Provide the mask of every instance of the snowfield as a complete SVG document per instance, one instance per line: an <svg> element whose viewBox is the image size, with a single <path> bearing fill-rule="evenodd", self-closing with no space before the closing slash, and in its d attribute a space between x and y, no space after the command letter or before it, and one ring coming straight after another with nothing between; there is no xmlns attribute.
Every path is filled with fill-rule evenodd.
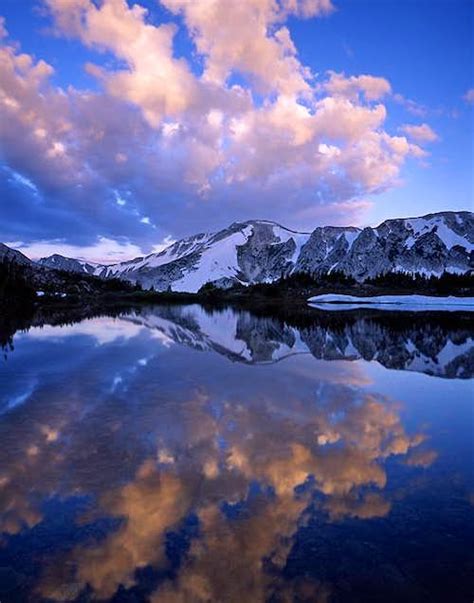
<svg viewBox="0 0 474 603"><path fill-rule="evenodd" d="M340 294L323 294L308 299L309 304L313 307L328 310L349 309L365 307L380 309L412 310L415 311L432 310L453 311L457 310L470 311L474 311L474 297L457 297L453 296L441 297L414 294L408 295L390 295L362 297Z"/></svg>

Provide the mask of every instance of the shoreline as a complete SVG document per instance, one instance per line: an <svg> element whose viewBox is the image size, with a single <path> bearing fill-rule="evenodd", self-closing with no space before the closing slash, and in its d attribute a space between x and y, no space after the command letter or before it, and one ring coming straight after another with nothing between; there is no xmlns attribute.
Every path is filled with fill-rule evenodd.
<svg viewBox="0 0 474 603"><path fill-rule="evenodd" d="M309 308L325 311L333 311L345 312L355 309L403 311L455 311L474 312L474 293L471 289L444 294L438 293L421 294L406 290L361 286L356 288L344 286L298 287L278 287L273 284L259 284L250 286L228 289L216 289L195 292L116 291L95 295L71 295L63 296L47 295L31 300L17 298L8 301L0 300L0 313L21 315L46 314L76 315L115 312L135 307L158 305L180 305L199 304L210 309L229 307L256 312L269 312L277 314L293 315L307 312Z"/></svg>
<svg viewBox="0 0 474 603"><path fill-rule="evenodd" d="M343 294L323 294L308 298L308 304L312 307L332 311L343 309L369 308L396 311L404 311L411 310L416 312L433 310L444 311L461 311L474 312L474 296L455 296L451 295L445 296L423 295L417 294L391 295L358 296Z"/></svg>

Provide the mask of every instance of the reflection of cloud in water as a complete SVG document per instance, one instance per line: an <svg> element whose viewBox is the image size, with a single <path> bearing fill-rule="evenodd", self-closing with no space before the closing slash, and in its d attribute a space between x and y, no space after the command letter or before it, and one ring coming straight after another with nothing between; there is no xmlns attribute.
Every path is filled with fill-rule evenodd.
<svg viewBox="0 0 474 603"><path fill-rule="evenodd" d="M0 415L13 409L21 405L26 401L27 401L34 391L36 383L34 382L27 385L26 390L16 395L11 396L7 398L6 402L0 412Z"/></svg>
<svg viewBox="0 0 474 603"><path fill-rule="evenodd" d="M330 519L380 517L390 512L390 500L383 497L387 479L385 461L396 454L416 466L429 463L415 455L424 436L405 432L396 403L364 390L368 382L360 364L325 363L306 355L289 358L283 363L258 367L229 362L222 354L197 354L183 346L155 349L147 329L130 323L112 321L115 331L98 346L85 346L80 363L74 357L61 375L44 377L40 372L35 397L0 421L0 478L1 530L12 535L42 522L42 501L50 497L90 496L90 509L79 519L83 523L110 516L121 522L101 539L76 545L70 552L51 558L37 589L45 596L62 601L65 584L74 584L77 592L89 584L97 597L111 597L119 587L135 584L135 569L146 567L165 568L168 562L165 552L165 537L193 512L199 518L199 537L194 538L175 580L163 583L156 593L156 601L265 600L278 588L279 595L291 601L296 590L302 600L327 601L328 585L305 581L288 584L275 576L283 567L313 496ZM242 517L228 518L222 503L243 507ZM130 336L125 346L114 346L123 325ZM109 388L118 375L122 380L112 393ZM110 321L105 320L98 330L106 334ZM31 341L26 336L23 346L38 341L34 332ZM251 494L256 483L260 492Z"/></svg>
<svg viewBox="0 0 474 603"><path fill-rule="evenodd" d="M73 336L87 336L92 338L100 345L104 345L120 339L128 339L135 337L143 331L144 327L122 319L105 318L86 319L80 322L68 325L60 326L45 325L40 327L32 327L24 337L31 339L50 339L59 341L65 338Z"/></svg>
<svg viewBox="0 0 474 603"><path fill-rule="evenodd" d="M418 467L426 468L431 466L438 456L437 452L433 450L423 449L418 449L416 450L412 450L407 456L405 461L407 465L411 466Z"/></svg>
<svg viewBox="0 0 474 603"><path fill-rule="evenodd" d="M251 502L247 517L234 521L228 521L217 505L212 505L202 508L199 512L200 525L202 530L202 538L193 541L189 554L176 583L166 584L156 595L156 601L228 601L232 603L243 601L265 601L279 585L275 577L275 569L283 567L292 544L292 537L298 528L298 523L307 505L307 500L289 495L283 495L273 500L257 499ZM265 564L273 567L273 573L265 570Z"/></svg>
<svg viewBox="0 0 474 603"><path fill-rule="evenodd" d="M54 597L60 584L71 579L67 571L77 566L77 571L73 581L90 585L98 598L112 597L119 585L131 586L135 569L151 564L163 564L165 559L164 544L164 532L172 528L185 514L189 506L184 485L179 478L168 473L159 473L152 461L147 461L140 467L134 480L119 490L104 493L100 501L102 507L110 515L124 518L124 522L116 531L95 547L82 546L74 550L67 563L51 570L51 575L44 580L43 596Z"/></svg>
<svg viewBox="0 0 474 603"><path fill-rule="evenodd" d="M272 413L274 401L252 406L245 402L224 404L218 419L209 415L210 395L202 394L176 408L175 421L184 421L187 438L182 442L166 442L162 433L155 461L146 460L129 484L103 492L98 503L103 512L124 519L120 528L95 545L80 546L46 576L42 588L42 592L52 597L65 578L61 571L64 567L78 567L73 580L90 585L99 597L110 597L121 584L133 585L135 568L147 566L165 567L164 542L166 532L173 529L192 511L199 517L201 538L194 540L176 582L165 584L157 595L157 601L174 601L241 600L264 601L278 585L268 567L282 568L311 497L311 489L298 496L293 490L314 475L314 490L323 494L323 507L333 519L350 516L364 519L386 515L391 507L381 493L387 481L383 461L391 455L404 455L423 440L421 436L407 436L394 406L367 395L361 402L348 387L344 402L339 393L322 408L307 406L302 417L301 400L295 400L289 414ZM221 509L222 501L246 503L245 516L232 522ZM259 482L263 489L260 495L250 498L249 485ZM318 444L321 435L335 444Z"/></svg>

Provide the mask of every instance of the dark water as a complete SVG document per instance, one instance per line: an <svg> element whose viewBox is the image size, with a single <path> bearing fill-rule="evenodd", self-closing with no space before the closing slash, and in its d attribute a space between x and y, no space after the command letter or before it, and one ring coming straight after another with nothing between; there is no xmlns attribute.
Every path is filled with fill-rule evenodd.
<svg viewBox="0 0 474 603"><path fill-rule="evenodd" d="M34 327L16 335L0 364L0 602L23 601L231 602L472 602L474 595L473 375L474 347L472 321L455 316L328 314L317 312L293 323L229 310L209 313L196 306L155 308L114 318L96 318L65 326Z"/></svg>

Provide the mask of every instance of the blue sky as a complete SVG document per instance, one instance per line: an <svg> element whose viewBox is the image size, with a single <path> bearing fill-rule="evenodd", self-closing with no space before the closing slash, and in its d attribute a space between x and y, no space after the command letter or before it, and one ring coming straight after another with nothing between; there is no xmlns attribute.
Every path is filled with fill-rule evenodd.
<svg viewBox="0 0 474 603"><path fill-rule="evenodd" d="M201 2L137 0L143 11L122 0L21 1L3 0L0 10L5 26L0 63L0 240L15 244L33 256L55 250L110 261L157 249L166 242L197 231L220 228L237 219L266 218L307 230L321 224L375 224L389 217L418 215L441 210L473 209L473 120L474 80L473 40L474 4L462 1L262 0L208 0L209 10Z"/></svg>

